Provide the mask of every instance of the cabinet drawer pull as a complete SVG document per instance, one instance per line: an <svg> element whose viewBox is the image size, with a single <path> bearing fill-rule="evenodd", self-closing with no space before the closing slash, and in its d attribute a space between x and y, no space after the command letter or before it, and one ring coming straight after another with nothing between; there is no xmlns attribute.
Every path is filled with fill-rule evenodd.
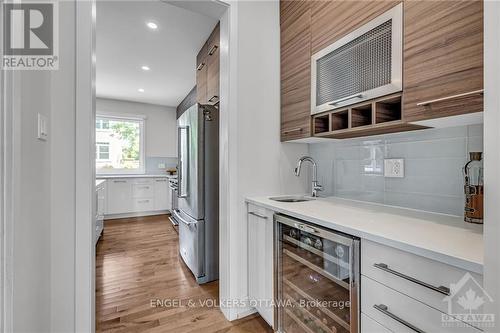
<svg viewBox="0 0 500 333"><path fill-rule="evenodd" d="M397 316L389 311L387 306L383 304L379 304L379 305L376 304L372 306L377 310L396 321L412 330L419 333L425 333L424 331L418 328Z"/></svg>
<svg viewBox="0 0 500 333"><path fill-rule="evenodd" d="M217 45L213 45L211 49L209 50L208 55L210 56L214 54L218 47Z"/></svg>
<svg viewBox="0 0 500 333"><path fill-rule="evenodd" d="M268 219L268 217L264 215L259 214L254 212L249 212L248 214L255 216L262 219Z"/></svg>
<svg viewBox="0 0 500 333"><path fill-rule="evenodd" d="M200 63L197 68L197 72L198 71L202 70L205 65L205 63Z"/></svg>
<svg viewBox="0 0 500 333"><path fill-rule="evenodd" d="M165 182L168 180L164 179L157 179L156 182Z"/></svg>
<svg viewBox="0 0 500 333"><path fill-rule="evenodd" d="M441 286L437 287L404 274L394 270L390 269L388 265L383 263L377 263L373 265L373 266L379 269L412 282L432 290L447 296L450 296L450 289L444 286Z"/></svg>
<svg viewBox="0 0 500 333"><path fill-rule="evenodd" d="M218 96L216 95L215 95L208 100L210 102L215 102L215 100L218 100Z"/></svg>
<svg viewBox="0 0 500 333"><path fill-rule="evenodd" d="M148 189L151 187L147 186L138 186L138 189Z"/></svg>
<svg viewBox="0 0 500 333"><path fill-rule="evenodd" d="M115 180L112 182L117 183L125 183L128 181L124 180Z"/></svg>
<svg viewBox="0 0 500 333"><path fill-rule="evenodd" d="M136 202L141 203L149 203L150 200L139 200Z"/></svg>
<svg viewBox="0 0 500 333"><path fill-rule="evenodd" d="M303 130L303 128L301 127L297 127L299 128L294 128L289 130L283 131L283 134L288 134L296 132L302 132Z"/></svg>
<svg viewBox="0 0 500 333"><path fill-rule="evenodd" d="M484 93L484 89L479 89L481 90L477 90L459 94L449 96L432 100L424 101L425 102L420 102L415 105L419 106L426 106L433 103L441 102L468 96L473 95L481 95Z"/></svg>
<svg viewBox="0 0 500 333"><path fill-rule="evenodd" d="M363 96L363 94L359 93L360 94L356 94L348 96L335 100L328 104L334 106L342 102L355 98L362 98Z"/></svg>

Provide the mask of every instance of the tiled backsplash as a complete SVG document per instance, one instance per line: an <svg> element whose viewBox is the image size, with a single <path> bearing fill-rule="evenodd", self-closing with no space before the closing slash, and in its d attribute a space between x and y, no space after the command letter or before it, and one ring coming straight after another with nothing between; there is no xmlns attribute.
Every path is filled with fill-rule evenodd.
<svg viewBox="0 0 500 333"><path fill-rule="evenodd" d="M318 162L318 178L324 189L321 196L335 196L352 199L380 203L454 215L462 215L464 202L462 168L468 159L468 151L483 151L483 125L474 125L442 129L433 129L411 132L392 134L366 138L343 140L326 143L309 144L310 155ZM384 178L384 158L403 158L405 163L404 178Z"/></svg>
<svg viewBox="0 0 500 333"><path fill-rule="evenodd" d="M165 170L169 168L175 168L177 165L177 158L167 157L146 157L145 163L146 167L146 174L161 174L165 173ZM165 164L165 168L159 168L160 163L161 164Z"/></svg>

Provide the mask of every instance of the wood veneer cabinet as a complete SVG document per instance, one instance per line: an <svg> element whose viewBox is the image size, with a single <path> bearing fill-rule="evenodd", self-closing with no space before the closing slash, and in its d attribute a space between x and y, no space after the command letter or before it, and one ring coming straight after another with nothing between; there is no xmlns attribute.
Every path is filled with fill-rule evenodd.
<svg viewBox="0 0 500 333"><path fill-rule="evenodd" d="M451 1L407 0L403 2L403 27L404 31L403 60L403 87L400 120L346 128L345 133L328 134L317 132L317 123L322 123L328 116L320 118L328 112L311 117L311 55L319 51L402 2L403 1L280 1L281 47L281 141L288 141L316 136L343 138L378 134L424 128L407 123L450 116L483 111L483 3L479 0ZM339 114L333 127L344 126L344 114ZM349 119L353 120L351 111Z"/></svg>
<svg viewBox="0 0 500 333"><path fill-rule="evenodd" d="M462 114L483 111L483 99L481 94L476 92L483 90L483 1L404 1L404 80L403 101L404 117L405 121L415 121ZM423 105L426 101L441 100Z"/></svg>
<svg viewBox="0 0 500 333"><path fill-rule="evenodd" d="M206 57L208 45L208 40L204 45L199 52L197 56L196 79L196 88L197 86L196 94L197 98L196 99L198 103L203 104L207 99L207 59Z"/></svg>
<svg viewBox="0 0 500 333"><path fill-rule="evenodd" d="M218 23L208 40L207 57L207 104L213 105L219 103L219 79L220 55L220 26Z"/></svg>
<svg viewBox="0 0 500 333"><path fill-rule="evenodd" d="M379 1L311 1L312 18L311 33L311 39L312 55L365 24L380 15L402 2L403 1L392 1L383 0Z"/></svg>
<svg viewBox="0 0 500 333"><path fill-rule="evenodd" d="M196 79L197 91L197 102L203 105L216 105L219 101L219 80L220 76L219 71L220 65L220 57L219 53L220 47L220 26L218 22L208 39L197 55Z"/></svg>
<svg viewBox="0 0 500 333"><path fill-rule="evenodd" d="M309 1L280 1L280 8L281 40L281 141L286 141L312 137L311 126L310 104L311 74L311 10Z"/></svg>

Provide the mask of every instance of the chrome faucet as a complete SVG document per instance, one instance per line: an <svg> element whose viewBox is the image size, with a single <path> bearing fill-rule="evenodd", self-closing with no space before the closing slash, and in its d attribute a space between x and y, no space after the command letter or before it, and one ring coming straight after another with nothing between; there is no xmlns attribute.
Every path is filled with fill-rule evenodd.
<svg viewBox="0 0 500 333"><path fill-rule="evenodd" d="M296 176L300 176L301 166L302 166L302 162L307 161L311 163L313 168L312 183L312 197L317 197L318 195L317 191L322 191L323 187L321 186L317 180L317 165L313 158L312 158L308 156L304 156L299 159L296 166L294 170L294 172Z"/></svg>

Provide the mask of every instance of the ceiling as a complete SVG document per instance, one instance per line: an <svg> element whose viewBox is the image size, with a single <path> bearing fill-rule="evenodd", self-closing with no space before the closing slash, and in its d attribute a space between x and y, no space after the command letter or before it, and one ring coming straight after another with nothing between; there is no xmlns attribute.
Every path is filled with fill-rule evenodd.
<svg viewBox="0 0 500 333"><path fill-rule="evenodd" d="M214 16L214 11L207 11L207 15L157 0L159 1L97 1L96 48L96 95L101 97L140 102L176 107L193 87L196 81L195 75L196 55L218 21ZM154 22L159 26L155 31L147 27L146 22ZM140 66L147 66L151 69L145 72ZM209 2L214 6L222 6L214 2ZM138 92L141 88L145 92Z"/></svg>

